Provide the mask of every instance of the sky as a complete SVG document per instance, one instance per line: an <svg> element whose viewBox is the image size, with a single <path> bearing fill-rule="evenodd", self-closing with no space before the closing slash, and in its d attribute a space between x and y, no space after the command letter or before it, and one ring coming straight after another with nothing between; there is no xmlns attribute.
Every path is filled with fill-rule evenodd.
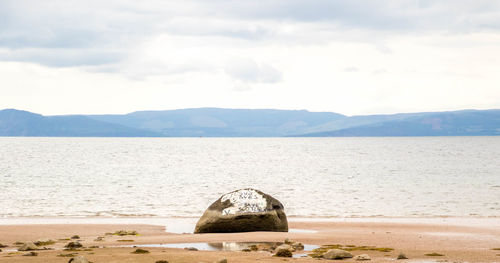
<svg viewBox="0 0 500 263"><path fill-rule="evenodd" d="M462 0L439 1L289 0L218 0L140 1L118 0L96 1L50 0L46 1L0 0L0 109L13 108L31 111L46 115L124 113L141 110L161 110L204 107L298 109L335 112L350 115L382 114L409 112L500 108L500 1Z"/></svg>

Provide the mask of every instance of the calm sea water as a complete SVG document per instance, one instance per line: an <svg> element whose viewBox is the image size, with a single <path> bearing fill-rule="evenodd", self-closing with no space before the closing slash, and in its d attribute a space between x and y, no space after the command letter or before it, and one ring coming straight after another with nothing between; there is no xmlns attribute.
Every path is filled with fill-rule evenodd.
<svg viewBox="0 0 500 263"><path fill-rule="evenodd" d="M423 137L419 138L0 138L0 217L71 216L95 217L127 216L192 217L201 215L206 208L222 194L239 188L252 187L273 195L283 203L289 216L308 217L430 217L444 216L475 217L500 217L500 137Z"/></svg>

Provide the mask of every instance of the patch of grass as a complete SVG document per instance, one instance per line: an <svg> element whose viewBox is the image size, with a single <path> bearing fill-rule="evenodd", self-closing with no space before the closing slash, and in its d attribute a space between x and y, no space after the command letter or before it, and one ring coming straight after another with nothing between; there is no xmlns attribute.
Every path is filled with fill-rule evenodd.
<svg viewBox="0 0 500 263"><path fill-rule="evenodd" d="M17 241L13 243L15 245L20 246L18 245L22 245L25 243L23 242Z"/></svg>
<svg viewBox="0 0 500 263"><path fill-rule="evenodd" d="M443 254L439 254L439 253L434 252L432 253L423 254L426 256L445 256Z"/></svg>
<svg viewBox="0 0 500 263"><path fill-rule="evenodd" d="M147 250L138 248L139 249L137 249L134 251L130 253L137 254L146 254L151 253Z"/></svg>
<svg viewBox="0 0 500 263"><path fill-rule="evenodd" d="M346 247L340 248L347 251L373 251L386 252L390 252L394 250L393 248L382 247L366 246L357 246L353 247Z"/></svg>
<svg viewBox="0 0 500 263"><path fill-rule="evenodd" d="M0 248L4 248L8 246L1 243L0 244Z"/></svg>
<svg viewBox="0 0 500 263"><path fill-rule="evenodd" d="M134 236L138 235L138 232L134 230L132 231L121 230L117 231L111 234L114 235L123 236L130 235L134 235Z"/></svg>
<svg viewBox="0 0 500 263"><path fill-rule="evenodd" d="M43 246L52 245L56 243L54 240L39 240L41 241L36 241L33 243L37 246Z"/></svg>
<svg viewBox="0 0 500 263"><path fill-rule="evenodd" d="M68 241L72 239L69 238L66 238L62 239L58 239L58 241Z"/></svg>
<svg viewBox="0 0 500 263"><path fill-rule="evenodd" d="M134 242L134 240L126 239L120 239L122 240L117 240L117 242Z"/></svg>
<svg viewBox="0 0 500 263"><path fill-rule="evenodd" d="M500 248L492 248L492 250L500 250Z"/></svg>

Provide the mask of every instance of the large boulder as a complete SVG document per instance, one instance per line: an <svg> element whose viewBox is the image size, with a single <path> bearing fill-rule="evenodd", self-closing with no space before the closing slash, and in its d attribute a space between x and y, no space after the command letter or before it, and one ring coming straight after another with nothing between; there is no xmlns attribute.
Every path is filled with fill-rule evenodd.
<svg viewBox="0 0 500 263"><path fill-rule="evenodd" d="M276 199L269 195L254 189L248 188L238 190L222 195L219 199L209 206L197 223L194 233L221 233L238 232L261 231L267 231L288 232L288 224L283 205Z"/></svg>

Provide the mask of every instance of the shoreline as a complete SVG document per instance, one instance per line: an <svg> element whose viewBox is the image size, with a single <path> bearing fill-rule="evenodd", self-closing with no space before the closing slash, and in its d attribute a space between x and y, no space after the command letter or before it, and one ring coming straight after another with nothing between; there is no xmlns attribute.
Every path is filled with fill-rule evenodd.
<svg viewBox="0 0 500 263"><path fill-rule="evenodd" d="M133 245L148 245L189 243L258 242L282 242L286 237L308 245L318 245L337 244L359 246L373 246L379 248L393 248L390 252L370 251L352 251L354 255L367 254L372 258L371 262L392 262L401 251L411 259L400 262L435 262L446 260L453 262L500 262L500 252L492 248L500 248L500 219L473 220L466 218L461 220L425 219L416 219L408 220L380 218L375 220L373 218L314 220L309 219L301 220L294 218L289 219L290 229L307 231L198 234L169 232L169 225L187 220L183 218L156 218L152 225L143 223L151 218L121 219L117 218L93 219L44 218L30 219L31 224L21 224L30 220L12 222L16 219L0 219L0 243L10 246L0 253L0 262L66 262L70 259L56 256L65 252L61 249L72 235L79 235L81 242L85 247L99 246L90 250L77 252L94 262L152 262L163 259L173 262L212 262L224 257L230 262L253 262L257 260L268 262L280 262L284 259L273 257L269 252L213 251L204 250L196 251L188 251L178 248L154 247L144 247L152 253L145 255L132 255ZM38 257L24 257L22 252L13 252L17 248L12 244L17 241L34 241L41 238L59 240L52 247L56 250L38 251ZM139 232L139 236L110 236L104 234L120 230L134 230ZM308 258L289 259L298 262L316 262L318 259ZM431 253L436 253L444 255L437 257L424 255ZM94 241L99 236L103 236L105 241ZM195 223L198 218L190 218ZM353 258L344 261L354 262ZM125 242L118 240L130 240ZM117 247L125 245L129 247Z"/></svg>
<svg viewBox="0 0 500 263"><path fill-rule="evenodd" d="M0 218L0 225L19 225L42 224L143 224L154 225L175 224L195 224L200 217L62 217L55 216L51 217L14 217ZM500 217L287 217L289 222L354 222L361 223L365 222L370 223L403 223L426 224L441 224L459 226L465 225L482 226L496 226L500 227Z"/></svg>

